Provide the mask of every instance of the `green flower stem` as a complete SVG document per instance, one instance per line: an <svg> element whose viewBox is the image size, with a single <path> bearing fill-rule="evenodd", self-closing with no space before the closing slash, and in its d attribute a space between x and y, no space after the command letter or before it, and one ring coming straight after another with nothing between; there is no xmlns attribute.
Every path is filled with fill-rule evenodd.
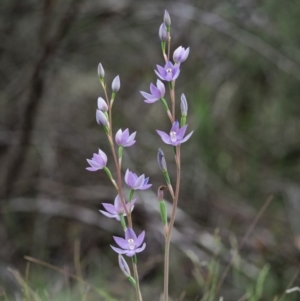
<svg viewBox="0 0 300 301"><path fill-rule="evenodd" d="M164 98L160 98L161 101L164 107L171 122L172 122L172 119L173 121L172 115L170 111L167 103L165 99Z"/></svg>
<svg viewBox="0 0 300 301"><path fill-rule="evenodd" d="M118 152L119 164L120 169L121 169L122 161L123 150L123 146L119 146Z"/></svg>
<svg viewBox="0 0 300 301"><path fill-rule="evenodd" d="M186 126L186 116L181 116L180 126L183 127L185 124Z"/></svg>
<svg viewBox="0 0 300 301"><path fill-rule="evenodd" d="M169 175L167 171L163 171L163 173L165 180L167 184L168 185L172 184L171 183Z"/></svg>
<svg viewBox="0 0 300 301"><path fill-rule="evenodd" d="M131 202L135 191L134 189L131 189L129 193L128 200L129 204Z"/></svg>
<svg viewBox="0 0 300 301"><path fill-rule="evenodd" d="M164 301L168 301L168 297L169 293L168 294L169 276L169 270L170 246L172 230L173 229L175 220L178 202L180 185L181 170L180 165L180 145L176 146L176 154L175 158L176 162L177 170L176 184L175 195L173 199L173 204L171 216L168 230L166 234L165 241L165 247L164 266Z"/></svg>
<svg viewBox="0 0 300 301"><path fill-rule="evenodd" d="M134 276L136 283L136 297L138 301L143 301L142 296L140 290L138 274L137 265L137 258L135 254L132 258L132 262L133 266Z"/></svg>
<svg viewBox="0 0 300 301"><path fill-rule="evenodd" d="M121 214L119 215L121 224L124 231L127 229L126 222L123 214Z"/></svg>
<svg viewBox="0 0 300 301"><path fill-rule="evenodd" d="M162 40L161 45L163 55L165 55L166 43L167 42L163 41Z"/></svg>

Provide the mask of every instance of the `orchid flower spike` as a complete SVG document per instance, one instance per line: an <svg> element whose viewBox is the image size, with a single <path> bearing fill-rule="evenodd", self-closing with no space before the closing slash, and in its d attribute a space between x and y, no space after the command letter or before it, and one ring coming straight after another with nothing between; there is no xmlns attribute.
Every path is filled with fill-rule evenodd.
<svg viewBox="0 0 300 301"><path fill-rule="evenodd" d="M113 237L115 241L118 245L121 248L119 248L112 246L111 247L116 253L120 254L124 254L130 257L134 256L137 253L141 252L145 249L146 245L147 244L143 243L145 236L145 231L144 231L137 237L135 233L131 228L127 228L125 231L125 239L120 237Z"/></svg>
<svg viewBox="0 0 300 301"><path fill-rule="evenodd" d="M176 120L173 124L169 134L159 130L156 130L159 135L160 136L164 143L171 145L176 146L185 142L190 138L193 133L193 131L190 133L184 138L183 139L184 136L188 125L186 125L181 128L179 128L179 122L177 121Z"/></svg>

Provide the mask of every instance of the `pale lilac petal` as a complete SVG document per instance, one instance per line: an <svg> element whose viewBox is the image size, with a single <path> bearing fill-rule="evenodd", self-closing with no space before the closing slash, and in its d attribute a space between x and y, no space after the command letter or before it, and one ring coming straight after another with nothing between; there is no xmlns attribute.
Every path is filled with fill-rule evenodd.
<svg viewBox="0 0 300 301"><path fill-rule="evenodd" d="M136 246L137 248L140 247L144 240L145 236L145 231L143 231L138 237L136 242Z"/></svg>
<svg viewBox="0 0 300 301"><path fill-rule="evenodd" d="M98 149L98 153L102 158L104 162L107 162L107 156L102 150Z"/></svg>
<svg viewBox="0 0 300 301"><path fill-rule="evenodd" d="M157 84L156 82L157 87L160 91L161 92L161 96L162 98L165 93L165 87L163 83L158 79L157 80Z"/></svg>
<svg viewBox="0 0 300 301"><path fill-rule="evenodd" d="M86 159L87 161L92 167L100 169L102 167L99 167L99 163L89 159Z"/></svg>
<svg viewBox="0 0 300 301"><path fill-rule="evenodd" d="M185 51L185 52L182 58L182 61L185 61L186 60L188 56L190 51L190 47L188 47Z"/></svg>
<svg viewBox="0 0 300 301"><path fill-rule="evenodd" d="M135 132L131 134L128 138L126 142L126 143L130 143L134 140L136 136L136 132Z"/></svg>
<svg viewBox="0 0 300 301"><path fill-rule="evenodd" d="M122 135L122 140L125 141L127 140L129 136L129 132L128 128L126 129L125 129Z"/></svg>
<svg viewBox="0 0 300 301"><path fill-rule="evenodd" d="M187 129L187 126L189 125L186 125L184 126L178 130L177 134L177 138L178 140L182 140L184 136Z"/></svg>
<svg viewBox="0 0 300 301"><path fill-rule="evenodd" d="M164 68L158 65L156 65L157 67L158 72L163 76L167 75L166 74L166 69L165 71L166 67Z"/></svg>
<svg viewBox="0 0 300 301"><path fill-rule="evenodd" d="M165 78L161 75L160 74L157 70L154 70L156 74L160 79L165 80Z"/></svg>
<svg viewBox="0 0 300 301"><path fill-rule="evenodd" d="M168 62L166 63L164 68L165 70L169 68L173 69L174 66L173 65L170 61L166 61Z"/></svg>
<svg viewBox="0 0 300 301"><path fill-rule="evenodd" d="M146 184L148 185L144 185L144 186L139 189L141 190L145 190L151 187L153 185L151 184Z"/></svg>
<svg viewBox="0 0 300 301"><path fill-rule="evenodd" d="M180 73L180 69L178 68L173 75L173 78L171 79L176 80L177 79ZM178 65L177 65L178 67L180 66Z"/></svg>
<svg viewBox="0 0 300 301"><path fill-rule="evenodd" d="M142 175L135 181L134 188L132 189L140 189L143 185L145 177L146 176Z"/></svg>
<svg viewBox="0 0 300 301"><path fill-rule="evenodd" d="M95 161L100 165L103 166L105 166L106 163L102 157L103 156L97 155L99 154L94 154L93 159Z"/></svg>
<svg viewBox="0 0 300 301"><path fill-rule="evenodd" d="M129 169L127 169L125 175L124 179L125 179L126 184L129 185L129 177L130 173Z"/></svg>
<svg viewBox="0 0 300 301"><path fill-rule="evenodd" d="M133 239L135 243L137 239L135 232L130 228L127 228L125 232L125 240L128 241L129 239ZM128 243L127 244L128 246Z"/></svg>
<svg viewBox="0 0 300 301"><path fill-rule="evenodd" d="M128 241L123 238L119 237L112 236L114 237L113 238L115 241L121 248L126 249L128 248Z"/></svg>
<svg viewBox="0 0 300 301"><path fill-rule="evenodd" d="M129 257L130 257L134 256L136 252L135 251L135 250L131 251L127 251L125 254Z"/></svg>
<svg viewBox="0 0 300 301"><path fill-rule="evenodd" d="M94 171L98 171L99 169L100 168L88 167L87 166L86 170L94 172Z"/></svg>
<svg viewBox="0 0 300 301"><path fill-rule="evenodd" d="M191 136L193 133L193 131L187 135L181 142L182 143L186 142Z"/></svg>
<svg viewBox="0 0 300 301"><path fill-rule="evenodd" d="M126 207L129 212L132 212L134 208L135 202L136 204L136 199L133 199L131 202L126 204Z"/></svg>
<svg viewBox="0 0 300 301"><path fill-rule="evenodd" d="M105 211L101 210L98 211L100 212L104 215L110 218L117 218L115 219L120 220L118 215L116 214L111 214Z"/></svg>
<svg viewBox="0 0 300 301"><path fill-rule="evenodd" d="M138 253L143 251L146 247L146 243L145 242L142 246L142 247L135 249L135 252Z"/></svg>
<svg viewBox="0 0 300 301"><path fill-rule="evenodd" d="M118 214L118 212L115 206L111 204L106 203L102 203L102 204L106 211L112 214Z"/></svg>
<svg viewBox="0 0 300 301"><path fill-rule="evenodd" d="M115 246L110 245L111 247L116 253L121 254L126 254L127 252L127 250L123 250L119 248L113 247Z"/></svg>
<svg viewBox="0 0 300 301"><path fill-rule="evenodd" d="M154 86L151 82L150 87L150 91L152 95L158 98L160 98L160 92L158 88Z"/></svg>
<svg viewBox="0 0 300 301"><path fill-rule="evenodd" d="M174 132L178 133L179 129L179 122L177 121L175 121L172 126L170 132Z"/></svg>
<svg viewBox="0 0 300 301"><path fill-rule="evenodd" d="M122 131L123 130L119 129L116 134L115 136L115 140L118 145L120 145L122 140Z"/></svg>
<svg viewBox="0 0 300 301"><path fill-rule="evenodd" d="M172 144L171 140L170 139L169 135L164 132L157 130L156 130L157 132L160 136L164 143L168 144Z"/></svg>
<svg viewBox="0 0 300 301"><path fill-rule="evenodd" d="M124 208L120 197L118 194L115 198L114 202L114 206L116 210L118 213L123 212L124 212Z"/></svg>
<svg viewBox="0 0 300 301"><path fill-rule="evenodd" d="M148 100L158 100L158 98L151 94L141 91L140 92L144 98L146 98Z"/></svg>

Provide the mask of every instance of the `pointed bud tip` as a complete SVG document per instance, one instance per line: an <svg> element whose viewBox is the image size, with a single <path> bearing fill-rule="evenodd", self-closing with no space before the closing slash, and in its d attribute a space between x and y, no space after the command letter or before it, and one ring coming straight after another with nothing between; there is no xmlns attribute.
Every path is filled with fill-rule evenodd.
<svg viewBox="0 0 300 301"><path fill-rule="evenodd" d="M170 16L167 10L165 10L164 15L164 22L167 27L170 27L171 25L171 21Z"/></svg>
<svg viewBox="0 0 300 301"><path fill-rule="evenodd" d="M98 75L102 80L104 78L105 74L105 72L101 63L99 63L98 68L97 72L98 70Z"/></svg>
<svg viewBox="0 0 300 301"><path fill-rule="evenodd" d="M112 90L115 94L116 93L119 91L120 87L120 79L119 75L115 77L112 83Z"/></svg>
<svg viewBox="0 0 300 301"><path fill-rule="evenodd" d="M166 23L162 23L159 29L159 37L162 42L168 41L167 40L167 36L168 38L167 32L167 28L165 24Z"/></svg>

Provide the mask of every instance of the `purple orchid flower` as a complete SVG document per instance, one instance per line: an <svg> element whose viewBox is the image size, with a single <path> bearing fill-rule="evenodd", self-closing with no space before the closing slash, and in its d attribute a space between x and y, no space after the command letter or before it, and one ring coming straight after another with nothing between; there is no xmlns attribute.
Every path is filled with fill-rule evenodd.
<svg viewBox="0 0 300 301"><path fill-rule="evenodd" d="M167 81L171 81L175 80L179 76L180 70L180 64L175 65L175 66L169 61L164 65L166 66L162 67L158 65L157 66L158 72L156 69L155 72L160 79Z"/></svg>
<svg viewBox="0 0 300 301"><path fill-rule="evenodd" d="M145 248L147 243L143 243L145 236L145 231L144 231L137 237L135 233L131 228L127 228L125 231L125 239L120 237L113 237L115 241L121 248L117 248L113 246L111 246L112 249L119 254L124 254L130 257L134 256L137 253L142 252Z"/></svg>
<svg viewBox="0 0 300 301"><path fill-rule="evenodd" d="M141 91L140 92L144 97L145 98L144 102L149 103L153 103L160 99L164 97L165 93L165 87L163 83L158 79L157 80L156 87L155 85L151 83L150 86L150 90L151 94Z"/></svg>
<svg viewBox="0 0 300 301"><path fill-rule="evenodd" d="M114 218L119 221L120 221L120 214L121 214L126 217L126 213L120 197L121 196L117 195L114 201L114 205L107 203L102 203L103 207L107 210L105 211L99 210L102 214L110 218ZM134 210L134 205L136 201L136 199L133 199L131 202L126 204L126 208L128 212L132 212L133 208Z"/></svg>
<svg viewBox="0 0 300 301"><path fill-rule="evenodd" d="M102 169L106 166L107 162L107 157L105 153L99 149L98 154L94 153L92 159L86 159L88 163L89 163L91 167L87 167L86 169L90 171L96 171Z"/></svg>
<svg viewBox="0 0 300 301"><path fill-rule="evenodd" d="M124 133L120 128L115 135L115 140L118 145L124 147L129 147L135 144L136 140L134 140L136 135L136 132L135 132L130 135L129 134L129 130L127 129L124 130Z"/></svg>
<svg viewBox="0 0 300 301"><path fill-rule="evenodd" d="M148 184L149 178L148 176L146 179L144 174L139 177L134 173L130 171L129 172L128 168L125 174L125 181L128 186L133 190L145 190L151 187L152 185L153 184Z"/></svg>
<svg viewBox="0 0 300 301"><path fill-rule="evenodd" d="M186 50L184 47L180 46L174 51L173 55L173 59L175 63L179 64L185 61L187 58L189 54L190 49L189 46Z"/></svg>
<svg viewBox="0 0 300 301"><path fill-rule="evenodd" d="M179 128L179 122L177 121L176 120L173 124L169 134L166 133L158 130L156 130L157 132L160 136L164 143L176 146L187 141L191 136L193 133L193 131L190 133L184 138L183 139L184 136L188 125L186 125L181 128Z"/></svg>

